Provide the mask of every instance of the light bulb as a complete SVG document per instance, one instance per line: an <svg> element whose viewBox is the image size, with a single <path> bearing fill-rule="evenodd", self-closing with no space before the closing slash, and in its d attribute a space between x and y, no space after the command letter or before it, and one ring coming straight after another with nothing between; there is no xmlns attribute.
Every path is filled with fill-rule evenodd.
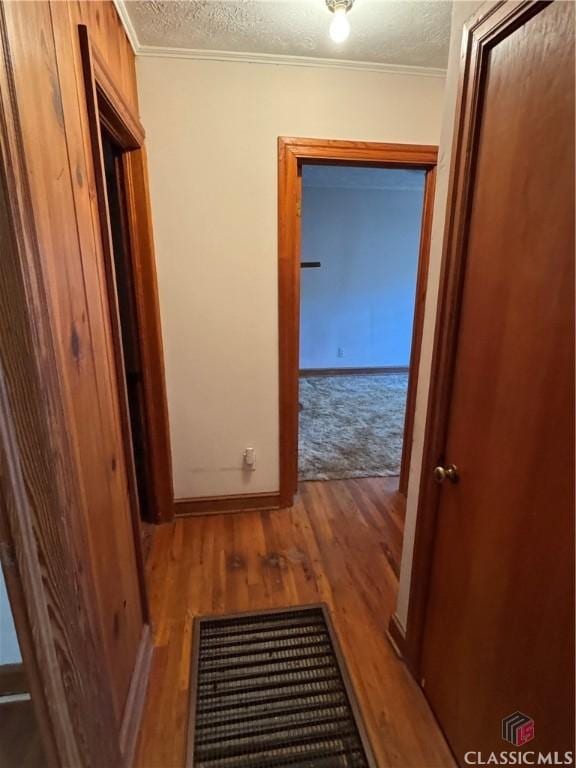
<svg viewBox="0 0 576 768"><path fill-rule="evenodd" d="M346 5L339 5L334 9L332 22L331 22L329 30L330 36L333 41L337 43L344 42L348 37L350 33L350 25L347 16Z"/></svg>

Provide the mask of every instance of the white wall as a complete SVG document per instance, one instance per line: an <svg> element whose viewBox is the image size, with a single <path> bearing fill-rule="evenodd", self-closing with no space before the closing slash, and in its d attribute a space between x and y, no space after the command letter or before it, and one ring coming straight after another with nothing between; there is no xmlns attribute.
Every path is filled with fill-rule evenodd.
<svg viewBox="0 0 576 768"><path fill-rule="evenodd" d="M398 189L319 187L307 185L307 167L303 171L302 226L301 247L302 261L321 261L321 268L301 270L300 368L319 368L409 366L425 172L416 172L420 189ZM364 175L378 173L379 169L361 168Z"/></svg>
<svg viewBox="0 0 576 768"><path fill-rule="evenodd" d="M396 613L401 624L405 627L407 619L419 490L422 468L422 458L425 426L431 370L432 356L446 211L457 93L461 54L461 43L464 23L485 3L472 1L460 0L453 5L450 49L440 143L432 229L428 280L418 385L415 412L412 449L399 588Z"/></svg>
<svg viewBox="0 0 576 768"><path fill-rule="evenodd" d="M21 662L21 657L12 615L11 607L9 602L2 570L0 568L0 665L17 663Z"/></svg>
<svg viewBox="0 0 576 768"><path fill-rule="evenodd" d="M439 78L348 70L161 58L137 57L137 68L142 119L146 129L163 330L176 498L278 490L277 185L277 137L281 135L434 144L438 143L444 82ZM242 472L242 449L248 445L256 447L258 467L255 473Z"/></svg>

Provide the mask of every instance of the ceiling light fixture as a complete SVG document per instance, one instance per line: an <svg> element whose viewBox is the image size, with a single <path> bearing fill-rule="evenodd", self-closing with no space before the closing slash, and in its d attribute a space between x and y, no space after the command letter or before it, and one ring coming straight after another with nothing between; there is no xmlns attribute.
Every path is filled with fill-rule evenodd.
<svg viewBox="0 0 576 768"><path fill-rule="evenodd" d="M333 41L337 43L344 42L348 37L350 33L350 24L347 15L353 5L354 0L326 0L326 4L328 8L333 14L333 18L329 30L330 36Z"/></svg>

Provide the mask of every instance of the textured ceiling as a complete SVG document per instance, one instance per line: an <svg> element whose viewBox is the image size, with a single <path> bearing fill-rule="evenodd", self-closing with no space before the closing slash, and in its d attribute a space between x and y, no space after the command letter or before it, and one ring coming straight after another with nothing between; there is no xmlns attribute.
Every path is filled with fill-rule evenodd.
<svg viewBox="0 0 576 768"><path fill-rule="evenodd" d="M424 191L425 171L417 170L390 169L347 166L313 165L304 165L302 177L304 188L335 188L403 190L414 191Z"/></svg>
<svg viewBox="0 0 576 768"><path fill-rule="evenodd" d="M441 69L446 67L449 39L451 3L440 0L357 0L349 15L351 34L346 42L338 44L332 42L328 34L331 15L323 0L129 0L124 4L141 46L168 48L322 58Z"/></svg>

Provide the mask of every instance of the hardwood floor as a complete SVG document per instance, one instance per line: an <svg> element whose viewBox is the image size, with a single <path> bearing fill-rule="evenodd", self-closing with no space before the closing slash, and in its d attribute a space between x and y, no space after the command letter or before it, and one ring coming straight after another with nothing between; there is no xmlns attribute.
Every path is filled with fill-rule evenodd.
<svg viewBox="0 0 576 768"><path fill-rule="evenodd" d="M397 478L370 479L303 483L295 506L285 510L185 518L157 528L147 564L148 584L156 647L135 765L139 768L181 768L184 764L187 722L192 623L194 615L261 609L324 601L329 606L363 712L378 764L403 768L441 768L455 764L422 693L395 654L385 636L388 620L395 606L404 519L404 499L397 491Z"/></svg>
<svg viewBox="0 0 576 768"><path fill-rule="evenodd" d="M0 767L5 768L44 768L46 763L33 706L31 700L11 701L0 701Z"/></svg>

